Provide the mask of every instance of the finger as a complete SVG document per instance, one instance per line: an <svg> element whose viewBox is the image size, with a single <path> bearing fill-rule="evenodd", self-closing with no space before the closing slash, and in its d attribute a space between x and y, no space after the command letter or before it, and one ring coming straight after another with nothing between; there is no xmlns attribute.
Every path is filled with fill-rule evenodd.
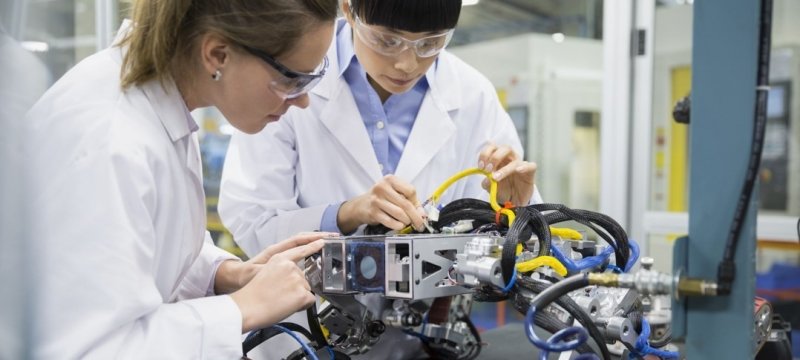
<svg viewBox="0 0 800 360"><path fill-rule="evenodd" d="M386 180L396 192L403 196L406 199L414 206L420 206L420 202L417 195L416 190L414 186L403 180L395 176L387 176Z"/></svg>
<svg viewBox="0 0 800 360"><path fill-rule="evenodd" d="M511 176L521 183L528 184L533 184L535 174L537 167L535 163L516 160L493 174L493 177L498 181L500 181Z"/></svg>
<svg viewBox="0 0 800 360"><path fill-rule="evenodd" d="M514 170L515 174L530 175L531 179L533 179L538 168L537 164L533 162L522 161Z"/></svg>
<svg viewBox="0 0 800 360"><path fill-rule="evenodd" d="M478 168L483 169L487 171L491 171L491 169L486 169L487 165L492 154L498 148L494 143L490 141L480 152L478 158Z"/></svg>
<svg viewBox="0 0 800 360"><path fill-rule="evenodd" d="M304 310L309 308L309 307L314 305L316 302L316 298L314 294L309 291L308 290L305 294L304 299L302 299L303 303L302 309Z"/></svg>
<svg viewBox="0 0 800 360"><path fill-rule="evenodd" d="M376 220L381 224L393 230L400 230L405 227L405 224L386 214L382 212L375 215Z"/></svg>
<svg viewBox="0 0 800 360"><path fill-rule="evenodd" d="M306 258L307 257L320 251L324 245L324 240L318 240L311 243L286 250L280 253L281 256L292 261L292 262L296 263Z"/></svg>
<svg viewBox="0 0 800 360"><path fill-rule="evenodd" d="M515 160L499 168L492 175L496 182L500 182L510 175L518 174L515 172L520 166L522 162L518 160Z"/></svg>
<svg viewBox="0 0 800 360"><path fill-rule="evenodd" d="M305 290L310 291L311 289L310 285L307 280L306 281L305 275L302 270L301 271L299 267L295 267L297 270L295 274L296 274L298 280L301 284L301 285Z"/></svg>
<svg viewBox="0 0 800 360"><path fill-rule="evenodd" d="M412 224L416 230L421 231L424 227L424 211L420 206L416 206L404 198L400 197L392 199L398 203L385 203L385 208L383 208L384 212L405 225Z"/></svg>
<svg viewBox="0 0 800 360"><path fill-rule="evenodd" d="M490 180L489 182L488 178L484 178L481 183L482 188L485 190L490 190Z"/></svg>
<svg viewBox="0 0 800 360"><path fill-rule="evenodd" d="M491 168L495 170L499 169L511 162L517 159L516 153L510 147L506 146L500 146L495 150L487 160L487 171L494 171L489 169L491 164Z"/></svg>
<svg viewBox="0 0 800 360"><path fill-rule="evenodd" d="M394 177L388 181L397 192L392 194L387 194L388 200L395 206L399 207L404 213L402 218L397 216L394 212L384 211L396 219L407 224L412 224L416 230L421 231L424 227L424 211L419 200L416 195L416 191L413 186L405 182L398 178Z"/></svg>
<svg viewBox="0 0 800 360"><path fill-rule="evenodd" d="M308 244L323 238L330 237L334 237L339 235L337 233L321 232L304 232L293 236L270 247L273 251L273 254L281 253L289 249Z"/></svg>

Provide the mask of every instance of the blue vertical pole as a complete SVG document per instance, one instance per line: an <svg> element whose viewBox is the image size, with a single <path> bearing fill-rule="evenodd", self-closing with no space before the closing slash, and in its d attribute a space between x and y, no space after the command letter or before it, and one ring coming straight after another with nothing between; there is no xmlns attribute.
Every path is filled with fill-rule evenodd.
<svg viewBox="0 0 800 360"><path fill-rule="evenodd" d="M689 230L685 275L712 280L717 277L717 267L722 256L733 215L744 181L752 140L756 94L759 22L759 0L701 0L694 3L692 102L690 132L690 185ZM710 297L693 297L685 299L686 355L687 359L744 359L753 357L753 308L755 269L755 216L757 207L756 190L748 209L738 241L735 259L738 268L730 296Z"/></svg>

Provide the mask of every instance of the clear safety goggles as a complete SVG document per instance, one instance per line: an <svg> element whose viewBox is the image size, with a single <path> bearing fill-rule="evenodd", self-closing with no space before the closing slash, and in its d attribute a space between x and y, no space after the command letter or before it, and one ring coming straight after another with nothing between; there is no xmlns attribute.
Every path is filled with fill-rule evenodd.
<svg viewBox="0 0 800 360"><path fill-rule="evenodd" d="M285 66L279 62L273 57L262 51L251 47L243 46L246 51L261 59L275 69L281 76L271 81L270 88L278 95L285 99L293 99L301 96L309 92L313 87L317 85L325 74L329 62L326 55L321 64L311 73L306 73L294 71Z"/></svg>
<svg viewBox="0 0 800 360"><path fill-rule="evenodd" d="M418 56L425 58L434 56L440 53L447 45L452 37L454 29L450 29L443 33L422 38L415 40L409 40L398 35L385 32L371 28L362 22L359 16L354 15L355 21L355 32L360 39L369 47L379 53L388 56L395 56L400 54L409 48L413 49Z"/></svg>

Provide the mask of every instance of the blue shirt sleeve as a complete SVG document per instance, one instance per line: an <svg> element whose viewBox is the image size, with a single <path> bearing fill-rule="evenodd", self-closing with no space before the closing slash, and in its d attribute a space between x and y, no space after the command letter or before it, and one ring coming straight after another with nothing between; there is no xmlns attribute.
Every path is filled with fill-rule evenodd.
<svg viewBox="0 0 800 360"><path fill-rule="evenodd" d="M338 203L330 205L324 210L320 225L320 231L342 233L338 227L337 218L338 212L343 202Z"/></svg>

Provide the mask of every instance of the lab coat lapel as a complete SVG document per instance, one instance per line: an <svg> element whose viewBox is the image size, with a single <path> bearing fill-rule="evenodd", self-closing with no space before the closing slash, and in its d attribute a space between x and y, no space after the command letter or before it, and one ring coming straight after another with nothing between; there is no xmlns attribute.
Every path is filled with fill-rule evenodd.
<svg viewBox="0 0 800 360"><path fill-rule="evenodd" d="M382 175L377 159L365 126L355 102L352 92L347 85L343 77L338 75L339 71L336 43L335 38L327 56L332 60L326 75L318 86L313 89L312 93L323 98L311 100L325 102L321 107L319 116L320 120L331 133L333 137L347 152L370 179L374 182L379 181Z"/></svg>
<svg viewBox="0 0 800 360"><path fill-rule="evenodd" d="M165 81L164 86L157 81L151 81L141 87L170 138L177 149L185 159L186 166L191 175L195 191L200 199L204 198L202 183L202 167L200 158L197 134L192 132L189 126L186 109L179 91L173 81Z"/></svg>
<svg viewBox="0 0 800 360"><path fill-rule="evenodd" d="M449 113L460 106L460 87L457 77L450 73L446 67L441 67L441 61L437 60L426 75L429 85L429 89L424 98L408 140L405 146L395 174L407 182L412 182L437 154L440 150L456 133L456 127ZM446 93L438 84L448 84Z"/></svg>

